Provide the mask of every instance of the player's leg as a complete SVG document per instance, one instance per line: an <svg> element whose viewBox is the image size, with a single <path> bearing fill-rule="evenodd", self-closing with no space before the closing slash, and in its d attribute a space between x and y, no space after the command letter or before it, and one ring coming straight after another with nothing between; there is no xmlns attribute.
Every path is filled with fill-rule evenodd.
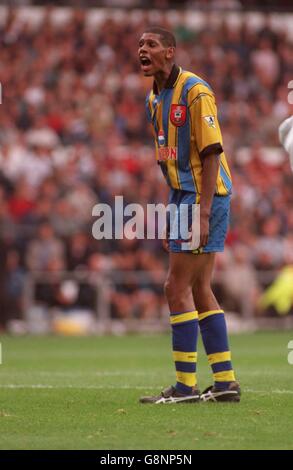
<svg viewBox="0 0 293 470"><path fill-rule="evenodd" d="M204 265L202 258L196 257L189 253L174 253L170 252L170 260L169 269L165 285L165 294L168 302L170 313L170 320L172 331L172 339L173 355L176 371L176 389L182 393L190 394L193 387L197 386L196 368L197 356L198 314L195 307L192 288L196 277Z"/></svg>
<svg viewBox="0 0 293 470"><path fill-rule="evenodd" d="M216 298L213 293L211 286L211 282L214 265L215 261L215 257L216 253L201 253L203 254L193 255L194 257L202 259L201 270L197 274L192 287L193 297L193 301L196 302L196 307L199 312L203 312L211 310L219 310L220 308Z"/></svg>
<svg viewBox="0 0 293 470"><path fill-rule="evenodd" d="M193 295L194 301L199 313L199 324L203 342L213 374L214 382L214 386L202 394L202 399L238 401L239 399L239 387L235 380L235 376L231 361L231 353L229 347L227 330L224 312L220 307L212 291L211 284L211 280L215 257L215 253L205 253L195 256L204 258L205 262L202 267L195 280L193 287Z"/></svg>
<svg viewBox="0 0 293 470"><path fill-rule="evenodd" d="M192 288L197 271L200 270L202 262L200 258L197 259L188 252L182 251L184 241L179 230L184 223L183 219L181 220L180 204L185 204L189 205L188 212L188 227L190 226L192 213L192 207L195 197L193 193L179 190L171 190L170 195L169 202L178 208L174 218L168 217L169 231L169 268L167 278L165 284L165 293L170 311L170 320L172 331L173 358L175 363L176 373L176 387L173 386L163 392L161 397L143 397L141 401L145 403L164 403L171 402L177 399L199 401L199 393L197 389L196 367L197 357L198 315L194 304Z"/></svg>
<svg viewBox="0 0 293 470"><path fill-rule="evenodd" d="M170 320L172 331L172 337L173 355L176 371L176 386L169 388L163 392L161 397L143 397L140 402L147 403L164 403L184 401L198 401L199 395L197 388L196 368L197 356L198 314L195 308L192 289L197 273L203 268L203 258L195 256L189 253L178 253L170 252L169 260L170 260L167 278L165 285L165 293L170 309Z"/></svg>
<svg viewBox="0 0 293 470"><path fill-rule="evenodd" d="M229 347L225 317L222 309L220 308L211 288L211 280L215 257L215 253L220 252L224 250L224 244L229 222L230 200L230 196L222 197L215 196L212 205L211 211L208 243L203 249L203 254L197 256L204 256L205 262L203 267L195 280L193 288L195 303L199 312L199 324L204 344L213 373L214 379L214 386L210 387L214 393L211 397L211 389L201 395L202 399L224 400L239 401L240 392L239 386L235 381L235 377L231 362L231 355ZM227 392L231 389L231 393Z"/></svg>

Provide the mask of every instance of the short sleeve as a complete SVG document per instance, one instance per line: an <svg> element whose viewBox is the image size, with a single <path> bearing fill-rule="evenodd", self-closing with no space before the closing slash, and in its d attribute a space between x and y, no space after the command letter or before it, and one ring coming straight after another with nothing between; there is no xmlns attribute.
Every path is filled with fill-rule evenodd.
<svg viewBox="0 0 293 470"><path fill-rule="evenodd" d="M192 133L195 137L197 147L201 158L202 158L212 153L219 154L223 153L222 138L217 116L217 110L214 97L212 94L200 93L196 99L194 99L189 109L190 109L191 118L194 129L192 129Z"/></svg>

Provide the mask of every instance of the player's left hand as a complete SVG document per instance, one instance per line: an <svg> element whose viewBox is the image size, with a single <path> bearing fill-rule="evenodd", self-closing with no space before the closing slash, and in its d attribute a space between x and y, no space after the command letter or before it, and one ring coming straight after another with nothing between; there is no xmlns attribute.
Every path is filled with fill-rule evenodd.
<svg viewBox="0 0 293 470"><path fill-rule="evenodd" d="M200 217L200 247L203 247L207 245L209 236L209 216L201 214Z"/></svg>

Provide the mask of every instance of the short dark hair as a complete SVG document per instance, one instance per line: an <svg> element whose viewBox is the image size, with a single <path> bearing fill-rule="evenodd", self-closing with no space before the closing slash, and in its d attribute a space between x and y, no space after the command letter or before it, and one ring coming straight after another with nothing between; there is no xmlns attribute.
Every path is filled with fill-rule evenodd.
<svg viewBox="0 0 293 470"><path fill-rule="evenodd" d="M175 47L176 49L176 40L174 34L166 29L154 26L149 28L144 31L146 33L152 33L160 35L160 39L164 46L167 47Z"/></svg>

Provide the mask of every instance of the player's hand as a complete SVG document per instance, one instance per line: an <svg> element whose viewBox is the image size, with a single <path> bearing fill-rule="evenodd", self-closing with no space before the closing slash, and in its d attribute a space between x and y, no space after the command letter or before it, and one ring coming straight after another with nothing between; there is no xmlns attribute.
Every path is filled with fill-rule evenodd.
<svg viewBox="0 0 293 470"><path fill-rule="evenodd" d="M204 214L201 214L200 217L200 247L203 247L207 245L209 236L209 216Z"/></svg>
<svg viewBox="0 0 293 470"><path fill-rule="evenodd" d="M169 241L167 238L162 240L163 249L167 252L169 252Z"/></svg>
<svg viewBox="0 0 293 470"><path fill-rule="evenodd" d="M168 234L167 230L165 226L163 233L162 243L163 249L167 252L169 252L169 232Z"/></svg>

